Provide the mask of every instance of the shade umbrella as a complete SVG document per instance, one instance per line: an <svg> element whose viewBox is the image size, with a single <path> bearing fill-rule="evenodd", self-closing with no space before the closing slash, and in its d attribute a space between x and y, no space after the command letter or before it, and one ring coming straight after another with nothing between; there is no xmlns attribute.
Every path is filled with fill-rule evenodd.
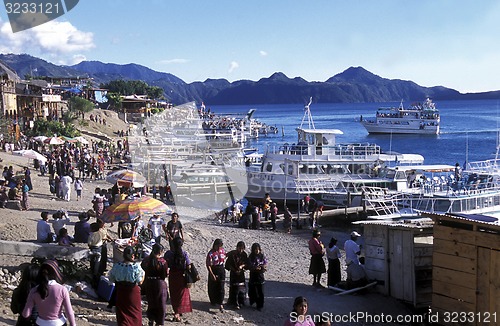
<svg viewBox="0 0 500 326"><path fill-rule="evenodd" d="M61 145L65 143L66 142L62 139L58 137L50 137L44 140L45 145L46 144L55 145Z"/></svg>
<svg viewBox="0 0 500 326"><path fill-rule="evenodd" d="M113 184L118 184L118 186L135 187L143 187L146 182L146 178L137 172L128 169L118 170L119 171L112 172L106 176L106 181Z"/></svg>
<svg viewBox="0 0 500 326"><path fill-rule="evenodd" d="M77 143L75 142L79 141L74 138L64 136L60 136L59 138L65 141L72 143Z"/></svg>
<svg viewBox="0 0 500 326"><path fill-rule="evenodd" d="M38 152L30 149L28 150L21 150L13 151L13 154L16 155L28 158L29 159L36 159L40 161L45 163L47 160L47 158Z"/></svg>
<svg viewBox="0 0 500 326"><path fill-rule="evenodd" d="M85 139L85 138L81 136L78 136L73 139L75 139L79 142L85 145L90 143L89 142L89 141Z"/></svg>
<svg viewBox="0 0 500 326"><path fill-rule="evenodd" d="M39 136L37 136L33 138L36 141L44 143L43 142L49 137L41 135Z"/></svg>
<svg viewBox="0 0 500 326"><path fill-rule="evenodd" d="M136 197L128 198L119 203L110 206L106 208L100 218L103 222L110 223L120 221L127 221L132 220L140 216L158 214L167 214L173 212L172 208L160 201L150 197L143 196L141 197Z"/></svg>

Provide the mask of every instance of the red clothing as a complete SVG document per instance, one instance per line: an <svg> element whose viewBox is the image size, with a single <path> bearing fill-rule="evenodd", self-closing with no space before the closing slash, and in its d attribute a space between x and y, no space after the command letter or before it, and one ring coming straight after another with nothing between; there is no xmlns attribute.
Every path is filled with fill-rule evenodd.
<svg viewBox="0 0 500 326"><path fill-rule="evenodd" d="M176 269L170 269L169 278L169 287L171 303L175 314L180 314L190 312L192 312L192 306L190 296L190 292L189 288L186 288L186 283L184 278L183 271Z"/></svg>
<svg viewBox="0 0 500 326"><path fill-rule="evenodd" d="M321 256L324 252L324 247L320 240L316 238L311 238L308 243L311 255L317 254L321 254Z"/></svg>
<svg viewBox="0 0 500 326"><path fill-rule="evenodd" d="M142 317L141 294L141 288L137 285L129 286L131 285L123 285L117 282L116 287L116 312L117 324L121 326L142 326Z"/></svg>
<svg viewBox="0 0 500 326"><path fill-rule="evenodd" d="M218 251L210 250L208 254L207 255L206 262L206 266L211 266L224 265L226 257L226 253L224 249L225 248L220 248Z"/></svg>

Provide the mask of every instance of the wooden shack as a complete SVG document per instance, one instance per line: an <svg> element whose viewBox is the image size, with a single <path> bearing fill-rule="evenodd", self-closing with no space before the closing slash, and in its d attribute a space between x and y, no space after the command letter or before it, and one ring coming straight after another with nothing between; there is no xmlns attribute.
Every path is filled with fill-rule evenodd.
<svg viewBox="0 0 500 326"><path fill-rule="evenodd" d="M364 239L365 269L369 279L378 280L377 291L383 294L388 295L411 304L415 307L425 307L430 305L432 292L432 247L433 237L432 220L428 219L418 219L398 221L368 221L356 222L364 226L363 235Z"/></svg>
<svg viewBox="0 0 500 326"><path fill-rule="evenodd" d="M449 316L458 318L461 325L478 325L482 324L495 325L500 324L498 320L500 312L500 226L497 219L488 216L460 214L452 216L450 215L426 214L435 220L434 233L432 312L440 317ZM439 323L446 324L446 320L441 318Z"/></svg>

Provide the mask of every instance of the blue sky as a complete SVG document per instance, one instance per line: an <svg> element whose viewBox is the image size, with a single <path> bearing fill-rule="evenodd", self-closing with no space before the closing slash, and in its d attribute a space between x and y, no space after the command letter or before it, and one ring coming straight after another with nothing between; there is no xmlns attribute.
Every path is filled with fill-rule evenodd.
<svg viewBox="0 0 500 326"><path fill-rule="evenodd" d="M159 71L172 73L186 82L203 81L208 78L224 78L230 81L245 79L258 80L279 71L291 78L299 76L309 81L323 81L351 66L360 66L384 78L411 80L423 86L446 86L465 92L500 90L500 2L492 0L471 1L457 0L382 0L370 1L302 0L204 1L184 0L180 1L160 0L81 0L75 8L56 20L22 32L12 33L4 7L0 7L0 53L27 53L57 64L73 64L83 60L94 60L118 64L137 63Z"/></svg>

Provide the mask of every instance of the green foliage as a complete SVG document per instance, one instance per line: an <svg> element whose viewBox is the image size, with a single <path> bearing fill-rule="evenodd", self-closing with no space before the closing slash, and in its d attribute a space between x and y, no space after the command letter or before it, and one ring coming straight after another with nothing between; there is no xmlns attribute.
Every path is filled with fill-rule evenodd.
<svg viewBox="0 0 500 326"><path fill-rule="evenodd" d="M134 95L134 94L141 95L146 95L150 98L157 99L164 96L164 92L163 88L156 86L149 86L146 82L137 80L126 81L124 80L115 80L108 83L100 85L102 89L103 88L108 89L110 93L115 93L123 96Z"/></svg>
<svg viewBox="0 0 500 326"><path fill-rule="evenodd" d="M55 134L59 136L74 137L80 135L79 131L75 127L73 124L68 124L64 125L63 123L57 121L37 120L36 119L33 129L30 130L28 136L36 136L41 135L49 137L53 136Z"/></svg>
<svg viewBox="0 0 500 326"><path fill-rule="evenodd" d="M79 125L81 126L85 126L85 127L89 126L89 122L86 120L82 119L80 120L79 121Z"/></svg>
<svg viewBox="0 0 500 326"><path fill-rule="evenodd" d="M94 108L94 104L90 101L84 98L76 96L70 98L68 103L69 105L69 110L73 112L86 113L92 111Z"/></svg>
<svg viewBox="0 0 500 326"><path fill-rule="evenodd" d="M108 98L108 103L111 107L116 108L120 108L122 100L119 93L109 92L106 95L107 100Z"/></svg>

